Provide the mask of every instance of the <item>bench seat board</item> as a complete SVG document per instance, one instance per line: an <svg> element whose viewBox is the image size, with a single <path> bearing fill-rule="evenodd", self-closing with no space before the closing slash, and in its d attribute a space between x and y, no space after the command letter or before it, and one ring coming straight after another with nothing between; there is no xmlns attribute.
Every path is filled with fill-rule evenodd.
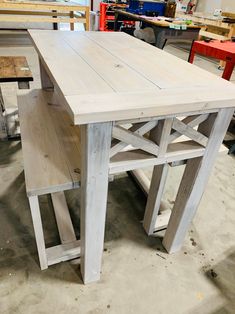
<svg viewBox="0 0 235 314"><path fill-rule="evenodd" d="M26 190L28 196L45 194L78 187L80 180L80 150L79 127L72 125L69 117L62 107L58 104L56 96L53 92L39 90L35 90L26 94L22 94L18 96L20 122L24 163L26 186Z"/></svg>

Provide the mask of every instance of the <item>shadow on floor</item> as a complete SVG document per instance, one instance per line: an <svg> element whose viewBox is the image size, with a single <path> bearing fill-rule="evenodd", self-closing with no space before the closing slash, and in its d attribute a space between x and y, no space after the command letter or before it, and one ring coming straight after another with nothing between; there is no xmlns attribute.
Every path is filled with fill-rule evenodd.
<svg viewBox="0 0 235 314"><path fill-rule="evenodd" d="M6 166L12 163L14 159L14 156L17 151L21 150L21 142L12 140L12 141L0 142L0 167L2 166Z"/></svg>
<svg viewBox="0 0 235 314"><path fill-rule="evenodd" d="M212 313L211 310L207 310L207 308L211 308L211 303L215 303L215 297L213 297L213 300L207 299L204 303L203 301L201 306L191 311L191 314L196 314L200 313L207 314L234 314L235 312L235 252L235 248L225 252L226 258L216 264L212 266L213 265L204 266L201 270L204 274L208 280L218 291L223 301L223 306L219 305Z"/></svg>

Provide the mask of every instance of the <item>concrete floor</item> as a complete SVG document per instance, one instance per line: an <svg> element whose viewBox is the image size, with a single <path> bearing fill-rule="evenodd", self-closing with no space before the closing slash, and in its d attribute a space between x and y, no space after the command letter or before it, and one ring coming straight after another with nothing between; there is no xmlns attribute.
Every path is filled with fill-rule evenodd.
<svg viewBox="0 0 235 314"><path fill-rule="evenodd" d="M0 298L0 314L82 313L97 314L109 313L122 314L131 313L140 314L144 313L171 314L216 314L235 313L235 191L235 158L224 154L219 156L196 216L188 232L183 248L178 254L167 255L161 245L161 233L155 238L148 238L141 225L146 199L128 175L123 174L116 178L109 186L108 206L101 280L97 283L83 286L79 270L79 260L58 264L45 271L39 269L37 254L29 207L25 191L21 146L20 142L0 143ZM35 79L31 86L33 88L40 86L37 56L33 48L28 46L25 47L0 47L0 55L26 55ZM58 243L58 235L53 214L47 197L41 197L42 216L44 223L46 241L48 245ZM171 168L161 210L172 208L176 190L183 168ZM79 236L79 209L78 190L66 193L77 235ZM15 103L16 84L6 84L3 88L6 101L11 105ZM217 70L216 64L197 57L195 64L221 76L221 71ZM187 60L188 53L180 46L167 45L165 50ZM149 168L146 173L152 173Z"/></svg>

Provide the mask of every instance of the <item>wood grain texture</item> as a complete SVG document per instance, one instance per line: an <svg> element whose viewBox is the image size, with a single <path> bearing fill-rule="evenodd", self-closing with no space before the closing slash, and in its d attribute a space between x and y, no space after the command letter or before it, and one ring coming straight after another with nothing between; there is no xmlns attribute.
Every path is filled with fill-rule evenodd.
<svg viewBox="0 0 235 314"><path fill-rule="evenodd" d="M168 227L163 240L163 244L167 251L171 253L178 251L182 246L185 235L194 216L204 191L217 154L234 111L233 109L221 109L211 125L210 124L209 139L203 157L188 160L178 192Z"/></svg>
<svg viewBox="0 0 235 314"><path fill-rule="evenodd" d="M144 218L143 223L144 228L148 235L149 235L153 234L155 227L160 208L162 197L163 194L166 181L169 167L168 164L161 164L163 165L158 165L154 167L149 193L146 206Z"/></svg>
<svg viewBox="0 0 235 314"><path fill-rule="evenodd" d="M37 195L56 192L62 190L71 189L79 186L80 178L80 143L78 127L72 126L69 117L62 107L60 107L53 93L49 92L44 92L40 90L34 90L27 94L18 97L20 123L22 139L22 144L27 195Z"/></svg>
<svg viewBox="0 0 235 314"><path fill-rule="evenodd" d="M28 65L26 58L22 56L13 57L9 56L0 56L0 82L4 82L23 81L33 81L33 77Z"/></svg>
<svg viewBox="0 0 235 314"><path fill-rule="evenodd" d="M84 283L87 283L99 280L100 276L104 239L105 222L107 202L108 180L108 173L109 153L111 142L112 123L105 123L103 124L91 124L81 127L81 143L83 151L82 158L81 187L81 212L80 216L81 228L81 271Z"/></svg>
<svg viewBox="0 0 235 314"><path fill-rule="evenodd" d="M61 192L52 193L51 196L52 201L54 209L55 216L59 233L62 245L63 244L64 244L76 241L76 237L71 219L65 196L63 191L59 191Z"/></svg>
<svg viewBox="0 0 235 314"><path fill-rule="evenodd" d="M48 264L46 251L44 237L42 225L42 223L40 211L38 197L36 196L31 196L27 199L29 199L29 201L31 213L33 224L38 253L41 270L44 270L48 268Z"/></svg>
<svg viewBox="0 0 235 314"><path fill-rule="evenodd" d="M218 77L163 51L121 32L65 32L29 30L31 37L42 61L46 64L45 68L52 81L61 94L74 124L81 124L132 119L148 118L167 115L210 110L234 106L235 88L232 84ZM63 62L65 54L68 62ZM79 73L87 73L80 76ZM50 41L50 46L46 45Z"/></svg>

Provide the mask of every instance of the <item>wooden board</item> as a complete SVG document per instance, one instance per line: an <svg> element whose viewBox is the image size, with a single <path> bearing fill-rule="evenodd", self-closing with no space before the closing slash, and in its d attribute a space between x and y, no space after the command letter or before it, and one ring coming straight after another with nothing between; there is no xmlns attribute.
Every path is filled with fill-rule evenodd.
<svg viewBox="0 0 235 314"><path fill-rule="evenodd" d="M1 1L1 9L11 9L18 10L16 9L23 10L25 9L30 10L47 10L66 11L83 11L88 6L85 6L71 2L63 1L59 2L59 1L20 1L4 0L6 1Z"/></svg>
<svg viewBox="0 0 235 314"><path fill-rule="evenodd" d="M24 163L27 196L45 194L74 188L79 186L80 178L80 143L78 127L72 126L69 118L66 112L61 108L56 100L52 92L44 92L40 90L35 90L18 97L20 122Z"/></svg>
<svg viewBox="0 0 235 314"><path fill-rule="evenodd" d="M222 107L233 107L235 98L235 86L212 74L163 51L121 32L62 32L31 30L29 31L44 67L55 87L59 92L74 123L81 124L142 118L174 114L184 114L188 112L215 110Z"/></svg>
<svg viewBox="0 0 235 314"><path fill-rule="evenodd" d="M0 56L0 82L4 82L23 81L33 81L32 73L31 72L28 65L26 58L22 56L13 57L9 56Z"/></svg>

